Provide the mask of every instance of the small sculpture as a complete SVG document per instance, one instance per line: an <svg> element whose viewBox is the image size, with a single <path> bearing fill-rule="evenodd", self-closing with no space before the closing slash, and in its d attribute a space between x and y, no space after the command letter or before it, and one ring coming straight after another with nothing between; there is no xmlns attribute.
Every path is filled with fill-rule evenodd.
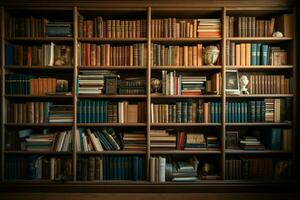
<svg viewBox="0 0 300 200"><path fill-rule="evenodd" d="M213 164L206 162L205 162L202 167L202 173L204 176L211 175L215 174L215 166Z"/></svg>
<svg viewBox="0 0 300 200"><path fill-rule="evenodd" d="M275 37L283 37L283 33L279 32L281 31L277 31L273 33L272 36Z"/></svg>
<svg viewBox="0 0 300 200"><path fill-rule="evenodd" d="M151 81L151 91L155 93L158 93L159 89L160 91L161 85L161 81L160 80L156 78L152 78Z"/></svg>
<svg viewBox="0 0 300 200"><path fill-rule="evenodd" d="M248 77L246 75L242 75L240 78L240 82L241 90L240 88L241 94L249 94L247 87L247 86L249 82Z"/></svg>
<svg viewBox="0 0 300 200"><path fill-rule="evenodd" d="M204 63L207 65L215 65L213 64L217 61L219 54L219 48L218 50L217 46L214 46L210 45L212 46L207 46L207 47L203 49L203 53Z"/></svg>

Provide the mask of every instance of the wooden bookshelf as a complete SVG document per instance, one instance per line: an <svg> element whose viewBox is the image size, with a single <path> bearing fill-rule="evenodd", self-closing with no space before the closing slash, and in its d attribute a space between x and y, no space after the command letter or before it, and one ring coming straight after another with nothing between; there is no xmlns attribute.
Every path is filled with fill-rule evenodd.
<svg viewBox="0 0 300 200"><path fill-rule="evenodd" d="M223 6L211 6L211 1L203 6L200 1L195 8L192 3L182 7L150 2L147 6L140 3L127 5L123 3L116 5L112 2L106 4L111 6L103 6L103 2L93 2L85 3L76 2L71 5L66 4L63 9L56 6L31 8L30 3L23 8L4 6L1 11L1 36L2 96L1 106L2 110L1 157L1 183L31 184L42 183L55 185L57 181L37 180L6 180L5 175L5 166L9 156L22 156L39 155L65 157L70 157L72 161L72 178L61 185L69 183L89 187L103 186L108 188L114 186L124 188L128 186L143 188L173 187L173 191L181 187L189 187L188 191L197 190L201 187L222 186L227 187L231 184L242 184L253 187L253 184L275 184L282 185L286 184L286 180L226 180L226 160L237 157L249 156L253 158L273 158L292 157L293 162L297 161L295 150L291 151L277 150L236 150L226 149L226 131L234 131L270 128L292 129L292 138L296 139L297 118L295 111L291 122L260 122L250 123L226 122L226 103L231 101L235 102L244 101L257 101L267 99L281 99L292 98L293 111L297 109L296 43L296 36L288 37L227 37L227 16L248 16L256 15L262 19L287 13L295 13L289 6L283 7L279 3L274 7L264 6L254 7L250 3L245 6L237 4L233 7L227 2L223 2ZM120 132L140 131L145 133L145 150L125 150L81 151L76 147L67 152L22 151L5 149L6 130L35 129L44 129L42 128L59 129L73 129L72 139L77 146L78 139L74 133L79 129L101 130L105 128L112 128ZM174 182L167 180L163 182L150 182L150 160L152 156L174 158L186 158L194 156L200 159L213 160L219 180L198 180L194 182ZM143 172L144 179L136 181L123 180L81 181L77 173L78 161L92 157L116 157L129 157L137 156L144 159ZM142 123L80 123L77 115L80 111L76 105L84 99L91 100L139 102L146 102L146 121ZM59 10L58 17L63 18L66 14L71 21L73 30L71 37L6 37L4 29L6 13L14 15L20 10L25 12L26 16L31 16L30 11L34 11L34 15L39 17L48 16L53 17L53 13ZM5 64L5 43L22 44L49 44L50 42L71 45L73 62L71 66L22 66ZM219 95L168 95L151 93L151 78L156 77L161 78L162 70L209 76L215 73L220 73L222 77L222 86ZM78 95L77 88L79 72L88 70L108 70L115 71L125 77L142 76L146 81L146 94L124 94ZM193 103L202 100L206 102L220 102L220 122L216 123L151 123L151 103L171 104L191 99ZM36 74L45 74L50 71L63 77L64 75L72 77L70 86L72 95L5 95L5 73L27 73L31 70ZM70 123L6 123L6 104L10 102L47 101L62 102L67 101L72 104L73 117L74 121ZM293 77L293 94L265 94L231 95L226 93L226 70L237 70L243 74L252 73L282 74ZM143 43L147 52L142 56L147 56L143 65L126 66L118 65L110 66L79 64L81 53L78 48L80 43L103 44L112 44L116 46L123 46ZM166 65L154 66L152 44L156 44L168 46L192 46L196 44L201 44L205 47L209 45L220 45L219 63L214 65L193 65L186 66ZM237 66L227 64L226 48L229 42L242 43L260 43L283 47L288 53L288 65L255 65ZM178 19L217 18L221 20L221 37L153 37L151 21L154 20L174 17ZM103 20L137 20L141 19L146 21L145 28L145 35L139 38L129 37L125 38L109 37L91 37L79 36L79 12L86 21L103 14ZM195 150L151 150L151 130L167 130L191 132L203 132L205 136L212 135L217 136L220 143L220 148L211 148ZM292 143L294 150L298 141ZM62 14L66 8L68 13Z"/></svg>

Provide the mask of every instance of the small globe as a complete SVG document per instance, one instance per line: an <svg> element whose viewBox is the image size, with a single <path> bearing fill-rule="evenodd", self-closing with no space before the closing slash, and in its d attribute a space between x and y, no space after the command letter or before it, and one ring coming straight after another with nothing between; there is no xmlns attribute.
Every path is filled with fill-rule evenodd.
<svg viewBox="0 0 300 200"><path fill-rule="evenodd" d="M161 86L161 81L160 80L156 78L152 78L151 81L151 91L156 93L160 90Z"/></svg>

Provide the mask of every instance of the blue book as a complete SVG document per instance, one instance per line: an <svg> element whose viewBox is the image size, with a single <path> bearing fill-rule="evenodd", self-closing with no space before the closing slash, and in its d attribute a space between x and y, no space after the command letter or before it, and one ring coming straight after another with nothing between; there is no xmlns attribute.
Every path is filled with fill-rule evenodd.
<svg viewBox="0 0 300 200"><path fill-rule="evenodd" d="M210 121L211 123L215 123L215 122L214 119L215 121L214 115L215 117L215 103L214 102L210 102L210 115L211 113L210 117Z"/></svg>
<svg viewBox="0 0 300 200"><path fill-rule="evenodd" d="M96 131L95 133L99 139L100 141L100 142L106 151L107 150L113 150L113 148L109 142L108 142L106 138L101 131Z"/></svg>
<svg viewBox="0 0 300 200"><path fill-rule="evenodd" d="M82 123L83 122L82 115L82 101L78 101L78 107L77 114L78 120L77 118L78 123Z"/></svg>
<svg viewBox="0 0 300 200"><path fill-rule="evenodd" d="M241 120L241 102L238 102L236 108L237 118L237 122L239 123L243 122Z"/></svg>
<svg viewBox="0 0 300 200"><path fill-rule="evenodd" d="M171 65L172 65L172 46L169 46L168 59L168 64Z"/></svg>
<svg viewBox="0 0 300 200"><path fill-rule="evenodd" d="M257 57L256 62L257 65L261 65L261 43L257 43L257 48L256 59Z"/></svg>
<svg viewBox="0 0 300 200"><path fill-rule="evenodd" d="M268 65L268 45L263 44L261 50L262 48L261 53L262 53L261 56L261 65Z"/></svg>
<svg viewBox="0 0 300 200"><path fill-rule="evenodd" d="M227 122L228 124L229 120L229 111L228 106L229 108L229 104L230 103L226 102L225 107L225 122Z"/></svg>
<svg viewBox="0 0 300 200"><path fill-rule="evenodd" d="M5 45L5 64L8 65L13 65L14 63L14 45L7 43Z"/></svg>
<svg viewBox="0 0 300 200"><path fill-rule="evenodd" d="M103 104L103 122L106 123L108 122L107 110L108 108L108 101L104 101Z"/></svg>
<svg viewBox="0 0 300 200"><path fill-rule="evenodd" d="M251 65L257 65L257 61L256 63L257 59L257 45L258 44L254 43L252 44L251 45Z"/></svg>
<svg viewBox="0 0 300 200"><path fill-rule="evenodd" d="M133 165L132 169L133 177L132 175L132 180L137 181L138 179L138 172L139 168L138 163L138 156L133 156L132 159L133 157L132 161Z"/></svg>

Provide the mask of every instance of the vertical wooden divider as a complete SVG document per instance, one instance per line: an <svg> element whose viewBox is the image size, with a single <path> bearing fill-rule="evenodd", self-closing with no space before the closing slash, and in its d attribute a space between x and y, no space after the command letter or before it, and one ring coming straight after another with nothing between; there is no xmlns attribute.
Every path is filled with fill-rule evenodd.
<svg viewBox="0 0 300 200"><path fill-rule="evenodd" d="M4 125L5 121L5 103L5 98L4 83L5 71L4 64L5 66L4 47L4 7L1 7L1 19L0 23L1 27L1 43L0 41L1 47L0 51L1 55L1 73L0 71L1 77L1 84L0 82L1 90L1 110L0 108L1 114L1 148L0 152L1 156L0 167L1 173L0 177L0 181L4 181L4 160L5 154L4 156L5 142L5 129Z"/></svg>
<svg viewBox="0 0 300 200"><path fill-rule="evenodd" d="M73 110L74 114L73 129L73 180L76 181L77 158L76 140L76 136L77 122L77 95L76 91L77 83L77 79L78 59L78 50L77 45L78 47L78 40L77 42L78 36L78 21L77 23L78 18L78 16L77 18L78 12L77 7L74 7L73 10L73 45L74 43L73 50L74 54L73 59L73 68L74 66L73 73Z"/></svg>
<svg viewBox="0 0 300 200"><path fill-rule="evenodd" d="M226 80L225 82L226 76L226 32L226 8L224 7L222 11L222 35L222 54L222 99L222 134L221 138L222 142L222 151L221 149L222 155L222 165L221 163L222 170L221 177L224 181L225 177L225 161L226 157L225 148L225 142L226 138L225 134L226 128L226 120L225 116L226 100L225 86Z"/></svg>
<svg viewBox="0 0 300 200"><path fill-rule="evenodd" d="M147 174L146 176L148 181L150 180L150 169L149 165L150 153L150 129L151 129L150 125L151 121L150 122L151 116L151 108L150 110L151 102L151 58L151 14L151 7L148 7L147 12L147 42L148 52L147 50L148 55L147 76L147 132L146 130L147 137L146 135L147 141L147 147L146 164L147 164L146 168Z"/></svg>

